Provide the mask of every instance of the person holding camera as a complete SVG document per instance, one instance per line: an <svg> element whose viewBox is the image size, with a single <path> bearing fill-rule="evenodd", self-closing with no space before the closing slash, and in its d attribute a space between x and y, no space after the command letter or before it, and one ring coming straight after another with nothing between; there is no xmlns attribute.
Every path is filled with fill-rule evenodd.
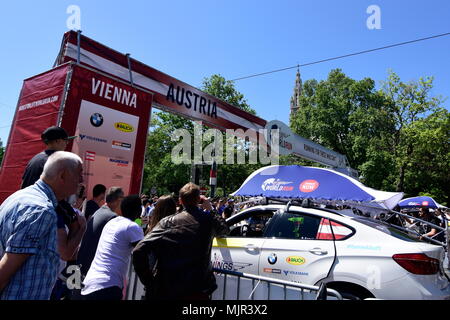
<svg viewBox="0 0 450 320"><path fill-rule="evenodd" d="M58 279L52 292L50 300L60 300L68 297L69 291L66 285L67 277L66 268L70 265L75 264L78 250L86 229L86 219L82 216L80 211L74 206L75 202L72 198L77 198L77 195L72 195L68 201L60 201L56 207L57 219L57 231L58 251L60 255L60 269ZM77 194L79 194L79 190L84 186L80 185Z"/></svg>
<svg viewBox="0 0 450 320"><path fill-rule="evenodd" d="M214 212L210 201L205 197L200 195L200 188L192 183L187 183L179 192L180 201L185 208L182 212L163 218L145 237L136 247L133 251L133 263L136 273L146 288L146 299L151 300L168 299L209 300L212 293L217 287L210 260L213 237L222 236L230 232L224 219ZM150 261L157 261L151 266Z"/></svg>
<svg viewBox="0 0 450 320"><path fill-rule="evenodd" d="M77 192L79 184L83 182L82 167L82 160L74 153L59 151L52 154L46 162L40 179L32 185L16 192L6 199L0 207L0 300L48 300L58 276L60 264L59 243L57 239L57 216L56 209L58 202ZM73 222L73 227L82 229L83 222L77 218Z"/></svg>

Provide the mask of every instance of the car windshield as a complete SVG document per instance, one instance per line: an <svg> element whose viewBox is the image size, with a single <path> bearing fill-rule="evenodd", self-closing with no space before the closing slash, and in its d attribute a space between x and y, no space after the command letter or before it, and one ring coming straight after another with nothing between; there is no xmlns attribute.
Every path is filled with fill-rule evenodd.
<svg viewBox="0 0 450 320"><path fill-rule="evenodd" d="M379 221L369 220L371 219L360 217L362 218L357 218L353 219L358 222L376 229L387 234L399 239L410 242L421 242L418 238L414 236L396 228L386 223Z"/></svg>

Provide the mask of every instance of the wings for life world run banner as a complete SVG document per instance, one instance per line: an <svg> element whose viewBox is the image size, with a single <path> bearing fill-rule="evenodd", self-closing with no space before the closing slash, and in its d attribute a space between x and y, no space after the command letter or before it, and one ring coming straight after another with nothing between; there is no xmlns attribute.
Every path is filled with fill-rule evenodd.
<svg viewBox="0 0 450 320"><path fill-rule="evenodd" d="M194 87L149 66L139 61L125 55L81 34L80 37L80 51L78 52L78 39L76 31L69 31L64 34L60 52L57 59L57 64L63 64L69 61L75 61L79 58L80 63L123 80L133 82L136 86L150 91L154 93L152 101L154 107L181 115L190 119L202 121L205 125L223 130L228 129L239 129L255 131L265 128L266 120L235 107Z"/></svg>
<svg viewBox="0 0 450 320"><path fill-rule="evenodd" d="M78 153L85 163L85 176L87 183L88 196L91 196L94 184L103 183L107 187L115 185L123 186L126 193L140 193L147 133L152 104L159 109L178 114L190 119L203 121L204 124L221 129L243 129L257 132L266 126L265 120L233 106L168 75L82 35L80 37L80 50L78 56L77 33L72 30L64 35L57 61L57 67L40 75L25 80L11 130L0 174L0 203L8 196L20 187L22 174L28 161L37 153L44 150L45 146L40 140L40 136L44 129L53 125L60 125L71 135L78 134L79 138L69 144L67 150L72 150ZM108 121L108 128L100 126L101 130L89 127L91 116L96 113L101 114L104 121ZM92 118L94 122L101 120L98 115ZM81 65L75 64L79 56ZM111 123L117 127L110 128ZM86 114L90 119L83 118Z"/></svg>
<svg viewBox="0 0 450 320"><path fill-rule="evenodd" d="M14 118L9 135L5 153L0 170L0 204L10 195L19 189L21 185L23 173L28 162L34 155L44 150L45 146L41 139L41 134L45 129L58 123L61 108L64 98L64 90L70 65L67 64L24 80L20 94Z"/></svg>
<svg viewBox="0 0 450 320"><path fill-rule="evenodd" d="M65 129L70 136L77 135L78 137L70 142L66 149L79 155L83 161L84 181L88 198L92 197L92 190L95 184L101 183L107 187L116 186L123 187L125 194L139 194L141 187L147 133L149 124L152 100L152 93L136 88L125 82L96 72L70 62L24 81L0 172L0 204L10 195L20 188L22 175L28 162L32 157L46 148L40 137L42 132L50 126L58 125Z"/></svg>

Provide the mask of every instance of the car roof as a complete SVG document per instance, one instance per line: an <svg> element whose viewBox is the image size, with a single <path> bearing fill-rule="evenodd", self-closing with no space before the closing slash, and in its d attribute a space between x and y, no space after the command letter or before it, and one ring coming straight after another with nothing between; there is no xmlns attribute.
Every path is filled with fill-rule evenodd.
<svg viewBox="0 0 450 320"><path fill-rule="evenodd" d="M331 219L347 218L351 218L349 215L343 214L336 210L331 209L319 208L307 208L296 205L289 205L289 211L294 212L300 212L312 214ZM244 210L233 216L228 219L234 218L233 221L237 216L244 215L249 211L260 210L275 210L286 209L287 205L285 204L266 204L262 205L258 205Z"/></svg>
<svg viewBox="0 0 450 320"><path fill-rule="evenodd" d="M389 235L396 239L400 239L394 236L389 232L387 232L383 229L389 228L389 224L372 218L354 214L352 210L336 210L325 208L307 208L297 205L291 205L289 208L289 212L297 212L305 213L333 220L354 228L358 227L361 228L369 228L372 230L376 230L385 235ZM244 210L227 219L227 222L233 223L240 218L238 217L251 211L258 210L266 211L273 210L286 209L287 204L271 204L269 203L255 206Z"/></svg>

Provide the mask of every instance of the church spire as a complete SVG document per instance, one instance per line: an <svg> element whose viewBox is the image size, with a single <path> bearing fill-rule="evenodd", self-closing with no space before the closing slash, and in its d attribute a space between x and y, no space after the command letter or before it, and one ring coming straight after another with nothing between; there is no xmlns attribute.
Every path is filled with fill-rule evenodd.
<svg viewBox="0 0 450 320"><path fill-rule="evenodd" d="M296 113L299 107L298 104L298 99L302 92L302 82L299 67L297 69L296 79L292 97L291 96L290 107L291 116L295 113Z"/></svg>

